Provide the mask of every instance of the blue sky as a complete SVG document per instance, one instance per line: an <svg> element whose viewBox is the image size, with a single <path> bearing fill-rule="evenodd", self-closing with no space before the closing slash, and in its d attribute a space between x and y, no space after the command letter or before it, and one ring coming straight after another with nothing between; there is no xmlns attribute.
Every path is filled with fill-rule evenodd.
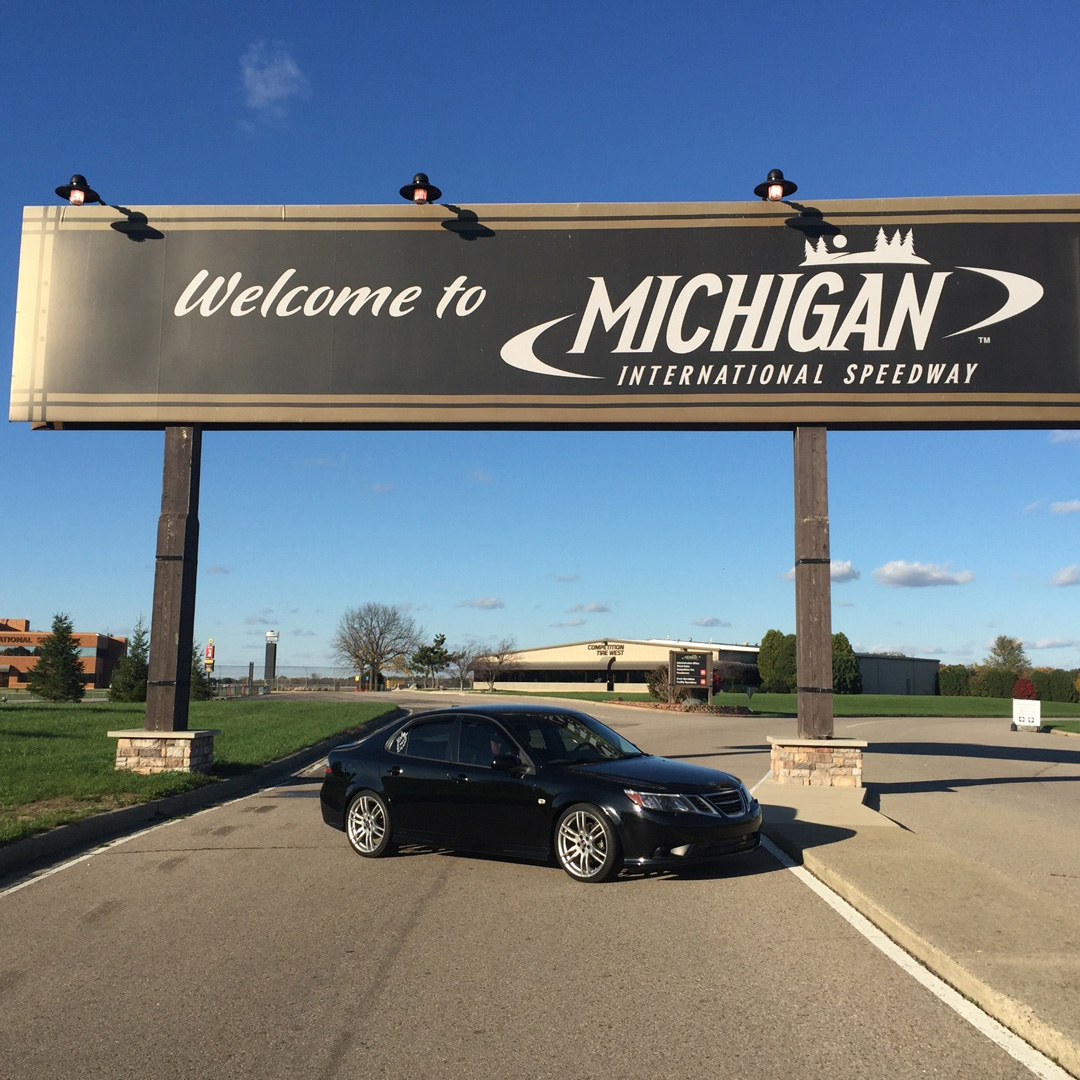
<svg viewBox="0 0 1080 1080"><path fill-rule="evenodd" d="M54 202L53 187L81 171L109 202L126 205L383 203L422 168L453 202L740 201L771 167L782 167L808 199L1077 192L1080 10L1074 2L755 5L687 2L485 4L237 3L98 4L91 13L23 5L6 11L0 54L0 337L12 341L21 206ZM407 606L421 625L453 643L513 636L522 647L611 635L757 642L769 627L794 630L792 440L786 432L301 432L205 434L196 638L214 637L221 665L261 663L265 630L280 630L279 667L326 667L333 630L345 608L370 600ZM1080 431L829 433L834 626L861 648L976 662L999 632L1022 638L1035 664L1080 666ZM0 613L46 629L56 611L70 612L78 629L127 634L140 613L149 618L163 441L157 432L30 432L25 424L0 423ZM10 348L0 349L0 386L10 384Z"/></svg>

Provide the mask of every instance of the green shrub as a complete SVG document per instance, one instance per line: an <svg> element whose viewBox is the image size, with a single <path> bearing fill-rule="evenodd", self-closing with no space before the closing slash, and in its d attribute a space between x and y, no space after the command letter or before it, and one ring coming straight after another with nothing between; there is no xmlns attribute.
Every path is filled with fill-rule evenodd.
<svg viewBox="0 0 1080 1080"><path fill-rule="evenodd" d="M939 695L944 696L969 696L971 692L972 669L966 665L958 664L956 665L942 665L939 670Z"/></svg>
<svg viewBox="0 0 1080 1080"><path fill-rule="evenodd" d="M1015 673L1004 669L980 667L975 670L970 683L970 692L972 696L995 698L1010 698L1016 678Z"/></svg>

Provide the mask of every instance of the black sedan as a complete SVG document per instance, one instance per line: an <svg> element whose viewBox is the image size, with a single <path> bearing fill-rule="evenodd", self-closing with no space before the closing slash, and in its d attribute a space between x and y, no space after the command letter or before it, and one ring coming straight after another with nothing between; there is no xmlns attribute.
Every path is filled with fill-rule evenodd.
<svg viewBox="0 0 1080 1080"><path fill-rule="evenodd" d="M420 713L330 752L321 795L322 816L329 825L344 831L359 856L378 857L392 853L399 844L417 844L545 860L553 858L572 878L586 883L612 880L623 868L662 869L753 850L759 845L760 807L741 782L728 773L644 753L620 735L585 713L555 706L490 704Z"/></svg>

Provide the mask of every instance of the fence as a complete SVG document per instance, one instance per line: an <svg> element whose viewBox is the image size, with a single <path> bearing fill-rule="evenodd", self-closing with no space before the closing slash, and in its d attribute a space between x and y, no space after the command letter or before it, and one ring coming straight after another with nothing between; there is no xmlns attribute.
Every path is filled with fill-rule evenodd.
<svg viewBox="0 0 1080 1080"><path fill-rule="evenodd" d="M355 673L348 669L337 667L278 667L274 678L268 683L262 676L264 672L261 663L251 667L223 665L216 667L211 674L218 698L231 698L276 691L347 691L356 689Z"/></svg>

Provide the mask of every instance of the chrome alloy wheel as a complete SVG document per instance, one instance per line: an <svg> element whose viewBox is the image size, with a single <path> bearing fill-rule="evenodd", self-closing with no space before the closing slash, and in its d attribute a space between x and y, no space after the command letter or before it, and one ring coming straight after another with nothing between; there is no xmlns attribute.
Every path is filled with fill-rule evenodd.
<svg viewBox="0 0 1080 1080"><path fill-rule="evenodd" d="M354 799L349 808L347 816L346 827L349 840L358 853L369 856L380 854L385 845L388 829L388 817L385 804L379 797L371 793L364 793Z"/></svg>
<svg viewBox="0 0 1080 1080"><path fill-rule="evenodd" d="M618 845L611 826L599 816L599 811L579 805L567 811L559 821L556 834L556 848L559 863L569 875L580 881L607 881L618 872Z"/></svg>

